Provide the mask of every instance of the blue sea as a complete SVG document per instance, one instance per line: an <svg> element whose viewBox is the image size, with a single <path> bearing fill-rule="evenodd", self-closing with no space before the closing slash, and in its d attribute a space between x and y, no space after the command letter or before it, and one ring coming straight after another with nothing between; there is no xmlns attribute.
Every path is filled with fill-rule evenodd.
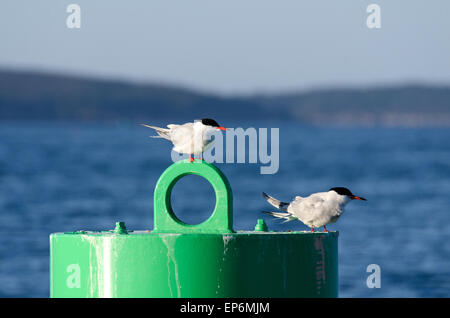
<svg viewBox="0 0 450 318"><path fill-rule="evenodd" d="M264 218L272 231L309 230L300 222L281 223L260 212L270 208L261 195L262 190L286 202L298 195L305 195L343 185L369 201L352 201L338 222L329 226L328 230L339 231L339 267L340 297L450 297L450 128L331 127L309 126L293 123L271 123L257 122L252 127L280 128L279 171L274 175L260 173L261 163L217 163L229 180L234 193L234 229L239 230L253 230L258 218ZM150 130L137 124L119 123L63 123L1 122L0 127L0 297L49 297L49 233L82 230L113 230L116 221L124 221L129 230L149 230L153 228L153 192L157 179L172 162L170 154L171 144L165 140L148 138ZM215 203L214 193L210 185L200 177L188 176L177 182L172 195L174 212L186 223L199 223L210 215ZM370 274L366 270L370 264L378 264L381 270L381 288L369 288L365 282ZM225 126L249 128L249 124L220 122Z"/></svg>

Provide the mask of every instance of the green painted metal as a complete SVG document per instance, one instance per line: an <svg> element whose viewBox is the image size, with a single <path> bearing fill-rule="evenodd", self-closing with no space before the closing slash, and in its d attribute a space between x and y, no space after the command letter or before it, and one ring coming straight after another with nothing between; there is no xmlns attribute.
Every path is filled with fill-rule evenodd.
<svg viewBox="0 0 450 318"><path fill-rule="evenodd" d="M124 222L116 222L116 226L114 230L114 233L121 234L128 234L128 231L127 230Z"/></svg>
<svg viewBox="0 0 450 318"><path fill-rule="evenodd" d="M174 163L159 177L154 193L154 233L232 233L233 215L233 201L231 188L227 179L218 168L204 161L199 161L189 162L189 160L185 160ZM200 175L210 182L215 192L216 198L216 205L212 214L206 221L196 225L186 224L177 218L172 209L170 200L173 187L179 179L190 174Z"/></svg>
<svg viewBox="0 0 450 318"><path fill-rule="evenodd" d="M51 280L50 297L338 297L338 232L271 232L262 219L258 220L254 231L232 231L232 193L228 181L218 169L210 164L184 161L173 164L163 174L155 187L154 214L154 231L137 231L127 230L124 222L117 222L114 230L97 232L87 231L56 233L50 235ZM209 219L197 225L186 225L174 215L170 203L170 192L177 180L188 174L197 174L204 177L212 184L216 194L216 208Z"/></svg>
<svg viewBox="0 0 450 318"><path fill-rule="evenodd" d="M264 220L263 219L259 219L258 218L257 223L254 229L256 231L264 231L262 232L268 231L268 227Z"/></svg>
<svg viewBox="0 0 450 318"><path fill-rule="evenodd" d="M337 233L283 232L239 232L228 234L155 234L143 231L138 231L124 235L112 233L92 232L76 234L52 234L51 239L52 276L51 297L338 297L337 248Z"/></svg>

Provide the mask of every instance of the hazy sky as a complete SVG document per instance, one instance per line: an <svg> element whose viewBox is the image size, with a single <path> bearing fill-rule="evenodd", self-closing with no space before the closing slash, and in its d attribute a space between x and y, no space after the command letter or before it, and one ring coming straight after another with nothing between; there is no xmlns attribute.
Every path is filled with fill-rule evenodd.
<svg viewBox="0 0 450 318"><path fill-rule="evenodd" d="M150 82L162 82L222 93L241 93L286 91L327 86L363 85L414 82L450 83L450 0L388 0L376 1L354 0L297 0L293 1L237 0L132 1L118 0L51 0L30 1L0 0L0 67L47 70L136 80ZM75 3L81 6L81 29L69 29L66 25L67 5ZM366 24L367 6L373 3L379 4L381 9L381 29L369 29Z"/></svg>

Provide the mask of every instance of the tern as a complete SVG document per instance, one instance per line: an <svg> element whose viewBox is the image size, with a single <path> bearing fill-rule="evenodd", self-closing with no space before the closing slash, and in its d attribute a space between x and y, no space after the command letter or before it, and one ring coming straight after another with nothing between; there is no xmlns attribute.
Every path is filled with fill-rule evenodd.
<svg viewBox="0 0 450 318"><path fill-rule="evenodd" d="M325 225L336 222L343 213L345 205L352 200L362 200L366 201L366 199L355 195L348 189L344 187L335 187L326 192L322 192L314 193L307 197L296 196L292 202L288 203L279 201L263 192L264 199L273 206L285 212L263 212L278 218L286 220L282 223L295 220L299 220L309 227L313 233L315 228L324 227L324 231L328 232Z"/></svg>
<svg viewBox="0 0 450 318"><path fill-rule="evenodd" d="M208 147L212 145L211 134L217 130L226 130L226 128L221 126L213 119L208 118L204 118L191 123L187 123L179 125L175 124L171 124L167 125L167 128L163 128L142 124L143 126L154 129L157 132L158 136L150 136L154 138L163 138L172 142L174 151L180 153L189 155L190 162L194 162L194 158L190 156L201 155Z"/></svg>

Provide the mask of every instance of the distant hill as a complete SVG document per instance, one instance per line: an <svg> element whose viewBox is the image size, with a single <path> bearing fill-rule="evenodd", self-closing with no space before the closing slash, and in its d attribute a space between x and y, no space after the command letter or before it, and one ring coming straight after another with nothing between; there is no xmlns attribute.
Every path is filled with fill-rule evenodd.
<svg viewBox="0 0 450 318"><path fill-rule="evenodd" d="M361 124L366 125L378 124L397 125L446 125L450 125L450 86L441 86L410 85L391 87L378 87L363 89L329 89L287 94L225 97L193 91L181 88L152 84L142 84L31 72L0 71L0 120L95 120L108 121L113 120L136 121L180 121L206 117L243 120L264 119L279 120L286 119L309 123Z"/></svg>

